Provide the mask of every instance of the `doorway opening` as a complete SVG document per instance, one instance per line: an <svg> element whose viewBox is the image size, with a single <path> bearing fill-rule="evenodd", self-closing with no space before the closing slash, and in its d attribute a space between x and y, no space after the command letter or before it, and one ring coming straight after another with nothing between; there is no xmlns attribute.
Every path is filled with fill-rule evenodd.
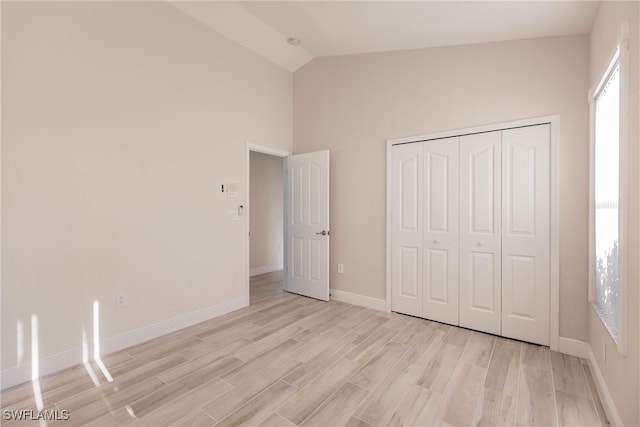
<svg viewBox="0 0 640 427"><path fill-rule="evenodd" d="M329 170L330 154L328 150L292 155L285 151L247 143L246 160L246 197L248 201L245 242L246 305L254 303L250 276L279 270L285 272L281 288L287 291L329 302L329 187ZM262 165L255 168L265 158L258 155L275 158L274 163L280 167L282 179L271 179L270 175L277 176L276 166L271 166L270 172L265 175L260 171ZM266 201L261 212L260 199L267 194ZM266 248L266 253L260 254L258 247Z"/></svg>
<svg viewBox="0 0 640 427"><path fill-rule="evenodd" d="M289 152L253 145L247 145L247 193L248 204L247 233L248 237L247 264L248 268L247 283L247 292L249 304L253 304L271 296L275 292L282 292L282 273L284 262L284 235L283 231L284 219L284 191L285 185L284 176L284 161ZM276 287L272 285L277 282L281 285Z"/></svg>

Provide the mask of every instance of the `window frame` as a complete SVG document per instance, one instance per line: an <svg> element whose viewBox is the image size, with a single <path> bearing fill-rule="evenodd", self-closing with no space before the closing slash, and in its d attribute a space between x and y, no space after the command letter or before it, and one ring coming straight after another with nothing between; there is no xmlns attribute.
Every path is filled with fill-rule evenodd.
<svg viewBox="0 0 640 427"><path fill-rule="evenodd" d="M616 344L618 352L625 356L627 352L627 302L628 292L627 261L628 253L627 249L628 189L628 139L627 135L628 121L628 23L624 23L620 28L614 53L610 55L610 59L595 88L589 91L590 123L590 158L589 230L589 302L609 335ZM596 295L596 265L595 242L595 130L596 116L596 101L610 78L617 65L619 69L620 96L619 119L619 183L618 254L618 302L617 337L613 337L597 306Z"/></svg>

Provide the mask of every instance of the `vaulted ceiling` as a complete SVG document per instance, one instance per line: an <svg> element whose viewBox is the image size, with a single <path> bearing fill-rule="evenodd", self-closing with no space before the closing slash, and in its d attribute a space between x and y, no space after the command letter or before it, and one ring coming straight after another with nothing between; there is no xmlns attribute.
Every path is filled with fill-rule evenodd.
<svg viewBox="0 0 640 427"><path fill-rule="evenodd" d="M585 34L589 32L599 3L595 1L338 1L257 1L253 2L175 1L172 5L231 39L286 69L293 71L316 57L424 48L556 36ZM300 44L296 46L287 43L288 38L300 39Z"/></svg>

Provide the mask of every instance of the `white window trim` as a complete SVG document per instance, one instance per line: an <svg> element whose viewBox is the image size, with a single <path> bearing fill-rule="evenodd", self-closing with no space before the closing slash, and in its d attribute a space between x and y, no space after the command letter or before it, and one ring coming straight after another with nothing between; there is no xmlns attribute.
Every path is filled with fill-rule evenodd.
<svg viewBox="0 0 640 427"><path fill-rule="evenodd" d="M628 95L628 49L629 25L627 21L619 27L616 47L599 82L589 93L590 115L590 192L589 215L589 301L607 331L609 331L595 306L596 267L595 262L595 114L596 100L608 80L615 65L619 63L620 83L619 163L619 218L618 245L619 251L618 260L619 264L618 291L618 334L616 342L619 353L623 355L627 355L627 332L628 328L627 319L628 277L627 273L628 243L626 238L628 219Z"/></svg>

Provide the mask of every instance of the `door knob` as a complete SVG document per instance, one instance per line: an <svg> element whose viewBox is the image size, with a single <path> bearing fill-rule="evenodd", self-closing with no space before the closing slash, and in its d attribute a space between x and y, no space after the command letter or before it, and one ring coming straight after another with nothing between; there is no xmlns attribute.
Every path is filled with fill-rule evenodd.
<svg viewBox="0 0 640 427"><path fill-rule="evenodd" d="M314 234L319 235L325 236L330 234L329 233L329 232L324 230L322 231Z"/></svg>

